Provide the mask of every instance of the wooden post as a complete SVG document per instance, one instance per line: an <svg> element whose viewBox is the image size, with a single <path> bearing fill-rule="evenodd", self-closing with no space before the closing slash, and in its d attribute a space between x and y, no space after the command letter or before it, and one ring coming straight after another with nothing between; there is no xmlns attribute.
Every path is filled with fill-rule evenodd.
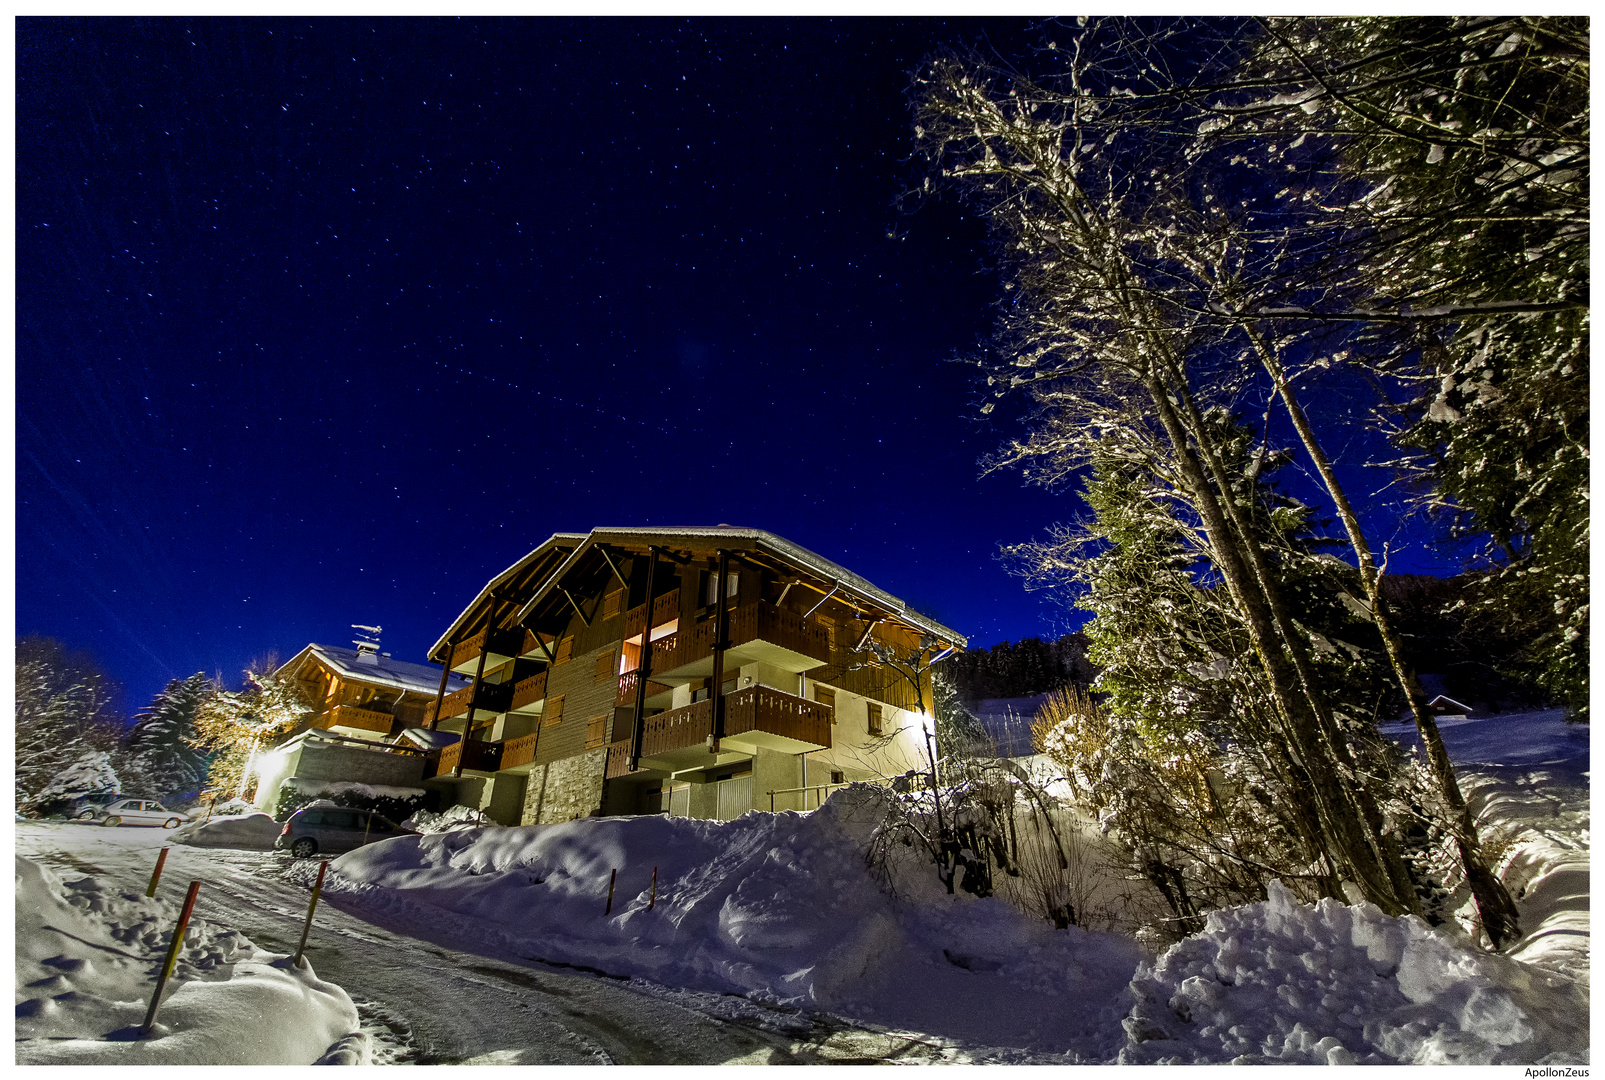
<svg viewBox="0 0 1605 1080"><path fill-rule="evenodd" d="M712 702L712 734L711 753L718 755L724 732L724 702L722 690L724 667L724 652L727 646L728 618L726 610L728 569L730 552L719 548L717 561L716 604L710 694Z"/></svg>
<svg viewBox="0 0 1605 1080"><path fill-rule="evenodd" d="M465 717L465 726L457 762L453 772L453 778L461 778L465 761L468 755L468 744L473 732L473 722L476 710L475 700L481 685L486 661L489 653L490 635L495 628L500 612L500 602L494 602L487 620L485 636L472 685L469 707Z"/></svg>
<svg viewBox="0 0 1605 1080"><path fill-rule="evenodd" d="M146 897L154 897L169 850L169 847L163 847L160 852L146 892Z"/></svg>
<svg viewBox="0 0 1605 1080"><path fill-rule="evenodd" d="M455 648L458 642L455 637L447 643L447 651L443 666L442 676L438 690L434 713L429 726L430 731L436 731L440 720L440 712L451 672L451 664L454 657Z"/></svg>
<svg viewBox="0 0 1605 1080"><path fill-rule="evenodd" d="M657 887L658 868L654 866L652 872L648 911L655 909L655 902Z"/></svg>
<svg viewBox="0 0 1605 1080"><path fill-rule="evenodd" d="M192 880L176 927L146 1015L140 1031L140 1038L147 1038L151 1034L163 992L171 974L196 902L198 891L201 884L200 880Z"/></svg>
<svg viewBox="0 0 1605 1080"><path fill-rule="evenodd" d="M610 915L613 902L616 881L617 869L615 868L611 871L606 908L604 914L606 916Z"/></svg>
<svg viewBox="0 0 1605 1080"><path fill-rule="evenodd" d="M315 909L321 892L321 887L329 864L327 860L321 862L320 867L312 893L302 935L292 964L298 968L301 964Z"/></svg>
<svg viewBox="0 0 1605 1080"><path fill-rule="evenodd" d="M642 632L642 638L637 669L637 683L635 713L627 771L633 772L638 770L644 736L645 702L648 681L651 671L651 632L653 620L655 573L658 560L659 547L649 544L647 571L645 610Z"/></svg>

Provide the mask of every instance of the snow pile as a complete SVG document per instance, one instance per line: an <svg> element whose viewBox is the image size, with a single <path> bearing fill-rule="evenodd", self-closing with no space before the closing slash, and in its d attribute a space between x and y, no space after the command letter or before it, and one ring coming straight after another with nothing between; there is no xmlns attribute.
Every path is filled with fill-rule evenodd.
<svg viewBox="0 0 1605 1080"><path fill-rule="evenodd" d="M332 1062L363 1063L367 1056L364 1042L348 1037L359 1028L355 1007L341 988L318 980L309 966L291 970L287 958L258 950L245 936L193 917L151 1039L136 1039L177 919L180 900L115 893L91 877L64 883L54 872L20 857L16 861L16 1061L23 1064L309 1064L327 1058ZM204 887L196 910L206 908Z"/></svg>
<svg viewBox="0 0 1605 1080"><path fill-rule="evenodd" d="M373 800L382 799L410 800L424 798L427 794L424 788L373 784L350 781L337 781L291 777L284 780L284 785L295 789L311 797L333 799L343 795L351 799Z"/></svg>
<svg viewBox="0 0 1605 1080"><path fill-rule="evenodd" d="M1120 1063L1498 1064L1587 1060L1587 999L1578 997L1567 979L1538 974L1504 957L1471 951L1434 931L1418 918L1390 918L1368 903L1351 908L1330 899L1306 907L1275 882L1266 902L1210 913L1203 932L1175 945L1132 982L1139 1000L1125 1024L1129 1039Z"/></svg>
<svg viewBox="0 0 1605 1080"><path fill-rule="evenodd" d="M1128 940L1030 920L1002 901L947 897L930 872L928 890L899 904L869 875L851 819L863 796L846 788L815 813L748 814L733 822L657 817L587 819L561 825L457 831L393 839L345 855L333 863L325 891L360 909L489 955L554 962L840 1014L960 1040L971 1046L1016 1047L1017 1059L1103 1061L1119 1052L1127 984L1141 955ZM611 915L606 913L611 872L617 871Z"/></svg>
<svg viewBox="0 0 1605 1080"><path fill-rule="evenodd" d="M400 823L402 828L424 834L431 834L466 828L496 827L497 823L486 820L481 810L458 804L439 814L426 810L419 810Z"/></svg>
<svg viewBox="0 0 1605 1080"><path fill-rule="evenodd" d="M257 850L271 850L284 825L259 810L238 815L213 816L209 819L187 825L173 833L172 838L174 842L197 846L239 848Z"/></svg>

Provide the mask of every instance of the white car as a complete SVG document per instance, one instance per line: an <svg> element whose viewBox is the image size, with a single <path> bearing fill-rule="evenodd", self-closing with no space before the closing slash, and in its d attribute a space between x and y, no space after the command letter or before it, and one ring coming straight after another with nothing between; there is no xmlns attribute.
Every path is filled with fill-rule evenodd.
<svg viewBox="0 0 1605 1080"><path fill-rule="evenodd" d="M188 820L188 816L182 812L169 810L155 801L133 798L124 798L112 802L102 807L87 808L78 815L79 820L99 820L102 825L109 826L129 825L140 826L161 826L169 829L176 828Z"/></svg>

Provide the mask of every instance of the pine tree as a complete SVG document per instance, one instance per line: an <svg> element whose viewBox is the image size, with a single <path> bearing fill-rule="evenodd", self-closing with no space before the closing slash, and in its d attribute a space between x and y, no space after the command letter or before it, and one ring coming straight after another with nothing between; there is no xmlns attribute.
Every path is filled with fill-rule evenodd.
<svg viewBox="0 0 1605 1080"><path fill-rule="evenodd" d="M17 641L15 677L16 703L14 754L15 792L19 808L30 805L40 790L52 779L88 751L110 749L116 737L110 710L115 688L90 656L72 653L54 639L31 636Z"/></svg>
<svg viewBox="0 0 1605 1080"><path fill-rule="evenodd" d="M156 798L187 802L198 794L206 778L209 763L208 754L195 745L198 738L197 717L201 708L218 690L201 671L185 679L173 679L139 714L125 741L125 746L144 790Z"/></svg>

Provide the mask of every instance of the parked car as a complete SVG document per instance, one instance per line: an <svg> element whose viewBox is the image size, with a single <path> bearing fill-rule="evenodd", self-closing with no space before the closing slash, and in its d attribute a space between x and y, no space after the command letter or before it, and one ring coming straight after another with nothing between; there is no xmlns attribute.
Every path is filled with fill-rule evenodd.
<svg viewBox="0 0 1605 1080"><path fill-rule="evenodd" d="M358 809L326 807L297 810L286 822L275 844L276 849L289 851L296 857L307 858L317 854L340 854L362 846L409 832L376 812Z"/></svg>
<svg viewBox="0 0 1605 1080"><path fill-rule="evenodd" d="M105 826L131 825L138 826L161 826L169 829L176 828L189 820L188 814L178 811L170 810L153 800L134 798L119 798L101 806L89 805L80 810L76 819L85 821L94 820Z"/></svg>

